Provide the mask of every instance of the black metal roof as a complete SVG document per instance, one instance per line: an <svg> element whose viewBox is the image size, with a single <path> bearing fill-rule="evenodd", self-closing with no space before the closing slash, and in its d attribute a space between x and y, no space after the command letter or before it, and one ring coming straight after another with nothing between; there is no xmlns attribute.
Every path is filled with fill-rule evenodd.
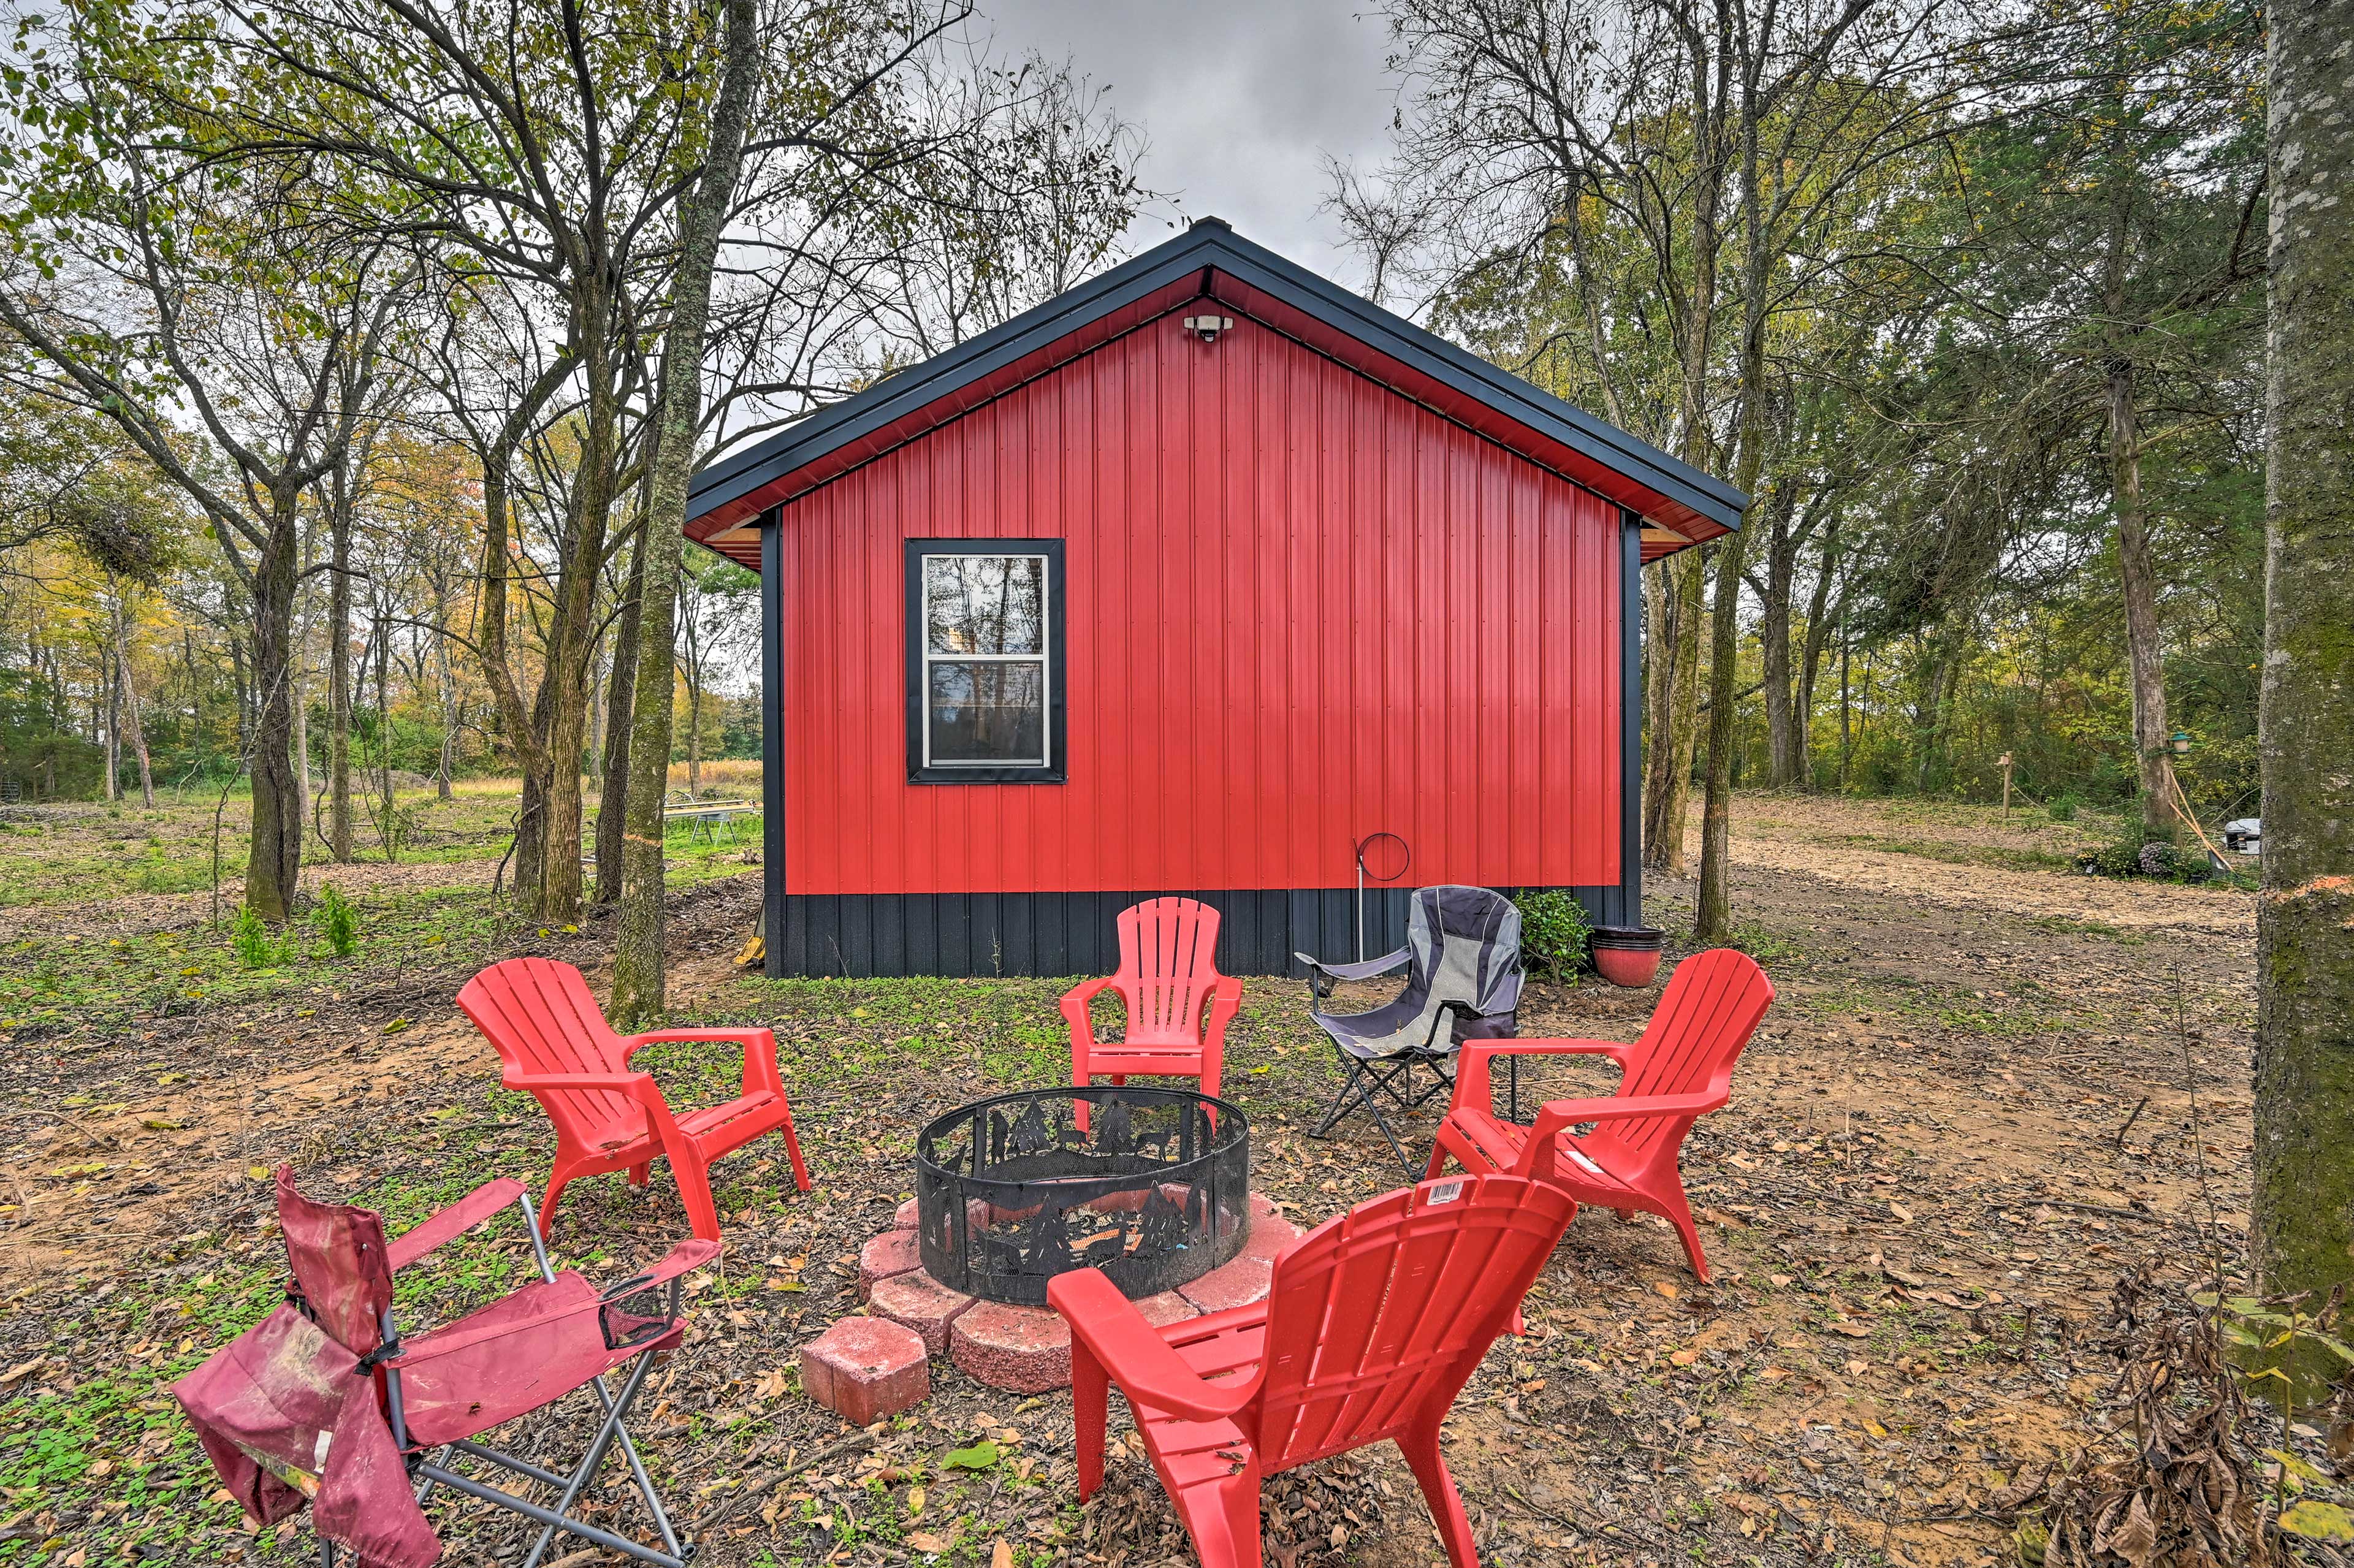
<svg viewBox="0 0 2354 1568"><path fill-rule="evenodd" d="M1240 236L1220 218L1203 218L1183 233L928 361L903 370L698 471L691 482L685 517L693 521L1012 364L1120 308L1206 269L1230 275L1404 365L1727 529L1738 527L1747 499L1740 491Z"/></svg>

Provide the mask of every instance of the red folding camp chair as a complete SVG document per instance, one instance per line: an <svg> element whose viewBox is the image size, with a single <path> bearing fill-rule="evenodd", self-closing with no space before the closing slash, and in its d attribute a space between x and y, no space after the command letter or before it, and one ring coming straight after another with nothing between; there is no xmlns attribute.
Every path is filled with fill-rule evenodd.
<svg viewBox="0 0 2354 1568"><path fill-rule="evenodd" d="M719 1245L701 1238L682 1243L651 1269L600 1291L576 1272L550 1266L525 1188L514 1180L494 1180L387 1244L380 1216L368 1210L310 1202L295 1190L291 1167L276 1173L280 1217L293 1277L289 1300L376 1381L384 1417L420 1501L440 1485L523 1514L545 1526L523 1567L535 1568L559 1531L642 1563L681 1568L689 1552L664 1510L623 1424L658 1353L675 1349L686 1330L680 1307L680 1277L718 1255ZM392 1313L393 1276L511 1205L519 1206L534 1245L540 1279L444 1327L403 1337ZM605 1414L578 1466L563 1475L473 1441L480 1434L543 1408L584 1387L591 1390ZM573 1505L617 1446L661 1537L659 1549L574 1517ZM558 1493L554 1503L535 1502L451 1468L460 1455L486 1462ZM222 1398L231 1393L216 1377L208 1404L213 1414L249 1415L257 1402ZM621 1303L665 1287L661 1310L652 1317L624 1312ZM604 1374L628 1368L617 1390L607 1386ZM323 1540L322 1562L333 1568L335 1550ZM326 1464L331 1444L318 1442L319 1463Z"/></svg>
<svg viewBox="0 0 2354 1568"><path fill-rule="evenodd" d="M578 1177L626 1169L631 1185L644 1186L654 1157L667 1158L695 1236L716 1242L721 1233L707 1174L711 1161L772 1130L781 1130L798 1191L811 1190L779 1073L775 1036L769 1028L692 1028L660 1030L624 1038L614 1034L578 969L562 962L527 957L505 961L483 969L459 992L457 1002L491 1042L503 1065L503 1086L531 1092L556 1128L557 1145L539 1218L543 1236L566 1185ZM743 1088L738 1098L674 1118L652 1075L627 1067L635 1051L659 1042L740 1042L744 1047Z"/></svg>
<svg viewBox="0 0 2354 1568"><path fill-rule="evenodd" d="M1265 1301L1155 1329L1101 1272L1078 1268L1049 1281L1048 1300L1070 1324L1079 1483L1083 1500L1103 1482L1108 1384L1123 1390L1152 1462L1206 1568L1245 1568L1260 1563L1259 1489L1262 1478L1389 1437L1400 1445L1426 1496L1454 1568L1476 1568L1477 1555L1467 1514L1438 1449L1439 1428L1456 1397L1548 1258L1575 1209L1566 1193L1543 1180L1500 1174L1425 1182L1371 1201L1320 1226L1278 1255Z"/></svg>
<svg viewBox="0 0 2354 1568"><path fill-rule="evenodd" d="M1726 948L1689 957L1679 965L1641 1036L1633 1044L1591 1040L1532 1040L1468 1044L1463 1050L1449 1110L1438 1131L1427 1171L1437 1177L1450 1156L1468 1171L1511 1171L1524 1174L1538 1150L1551 1150L1558 1182L1581 1202L1612 1208L1623 1216L1638 1210L1661 1214L1676 1227L1694 1275L1705 1282L1709 1273L1680 1174L1680 1150L1696 1118L1728 1103L1732 1068L1775 995L1771 982L1752 959ZM1547 1102L1529 1128L1493 1114L1490 1059L1539 1054L1600 1054L1618 1063L1623 1077L1615 1097ZM1595 1128L1580 1139L1566 1129L1590 1122Z"/></svg>
<svg viewBox="0 0 2354 1568"><path fill-rule="evenodd" d="M1219 1093L1225 1033L1242 999L1242 980L1218 974L1214 960L1221 917L1216 908L1188 898L1162 897L1130 906L1117 917L1120 968L1113 977L1084 982L1063 996L1059 1006L1071 1033L1073 1086L1087 1088L1096 1074L1108 1075L1115 1086L1124 1085L1129 1075L1197 1075L1202 1094L1214 1098ZM1097 1042L1088 1014L1089 1001L1107 989L1117 989L1127 1017L1121 1041ZM1087 1128L1088 1101L1080 1098L1076 1107L1076 1126Z"/></svg>

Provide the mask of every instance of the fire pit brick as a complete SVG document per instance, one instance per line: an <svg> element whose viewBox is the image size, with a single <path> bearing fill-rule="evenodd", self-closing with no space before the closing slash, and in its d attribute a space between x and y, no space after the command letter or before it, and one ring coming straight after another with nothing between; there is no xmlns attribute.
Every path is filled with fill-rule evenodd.
<svg viewBox="0 0 2354 1568"><path fill-rule="evenodd" d="M894 1227L900 1230L914 1230L918 1224L918 1206L917 1200L910 1198L900 1204L895 1213Z"/></svg>
<svg viewBox="0 0 2354 1568"><path fill-rule="evenodd" d="M1066 1323L1050 1308L983 1301L958 1316L949 1327L949 1348L954 1363L979 1382L1004 1391L1023 1393L1039 1393L1067 1386L1070 1377L1070 1333Z"/></svg>
<svg viewBox="0 0 2354 1568"><path fill-rule="evenodd" d="M894 1230L873 1238L861 1248L858 1266L859 1293L862 1301L869 1299L875 1284L882 1279L906 1274L921 1266L921 1258L916 1232Z"/></svg>
<svg viewBox="0 0 2354 1568"><path fill-rule="evenodd" d="M1254 1259L1271 1265L1278 1254L1304 1233L1277 1214L1254 1214L1251 1230L1237 1261Z"/></svg>
<svg viewBox="0 0 2354 1568"><path fill-rule="evenodd" d="M1141 1316L1157 1329L1201 1315L1198 1308L1179 1291L1170 1290L1136 1301L1135 1306Z"/></svg>
<svg viewBox="0 0 2354 1568"><path fill-rule="evenodd" d="M1264 1259L1243 1255L1193 1281L1180 1286L1177 1292L1204 1314L1252 1304L1268 1296L1271 1280L1271 1265Z"/></svg>
<svg viewBox="0 0 2354 1568"><path fill-rule="evenodd" d="M920 1268L875 1281L868 1299L872 1311L917 1332L928 1354L938 1355L947 1349L952 1321L975 1304L973 1298L938 1283Z"/></svg>
<svg viewBox="0 0 2354 1568"><path fill-rule="evenodd" d="M927 1398L931 1388L924 1341L912 1329L880 1318L854 1317L838 1320L801 1351L801 1382L807 1393L847 1422L860 1427L902 1412Z"/></svg>

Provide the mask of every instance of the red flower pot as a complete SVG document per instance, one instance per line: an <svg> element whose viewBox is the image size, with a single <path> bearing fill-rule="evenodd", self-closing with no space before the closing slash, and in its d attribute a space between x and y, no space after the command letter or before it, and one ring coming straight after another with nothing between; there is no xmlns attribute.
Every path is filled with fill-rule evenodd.
<svg viewBox="0 0 2354 1568"><path fill-rule="evenodd" d="M1602 927L1594 932L1591 942L1592 958L1597 973L1609 983L1628 988L1647 988L1655 981L1661 960L1665 932L1653 927Z"/></svg>

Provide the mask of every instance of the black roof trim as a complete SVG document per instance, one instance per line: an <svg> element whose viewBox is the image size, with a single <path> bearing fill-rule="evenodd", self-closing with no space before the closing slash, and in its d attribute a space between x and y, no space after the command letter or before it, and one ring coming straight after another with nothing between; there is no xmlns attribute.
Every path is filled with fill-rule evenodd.
<svg viewBox="0 0 2354 1568"><path fill-rule="evenodd" d="M1205 269L1221 271L1320 321L1544 436L1549 437L1726 528L1737 528L1748 500L1739 491L1237 235L1221 220L1205 217L1178 237L922 364L905 369L744 450L726 455L696 472L691 482L685 515L695 519L1077 331L1095 320Z"/></svg>

